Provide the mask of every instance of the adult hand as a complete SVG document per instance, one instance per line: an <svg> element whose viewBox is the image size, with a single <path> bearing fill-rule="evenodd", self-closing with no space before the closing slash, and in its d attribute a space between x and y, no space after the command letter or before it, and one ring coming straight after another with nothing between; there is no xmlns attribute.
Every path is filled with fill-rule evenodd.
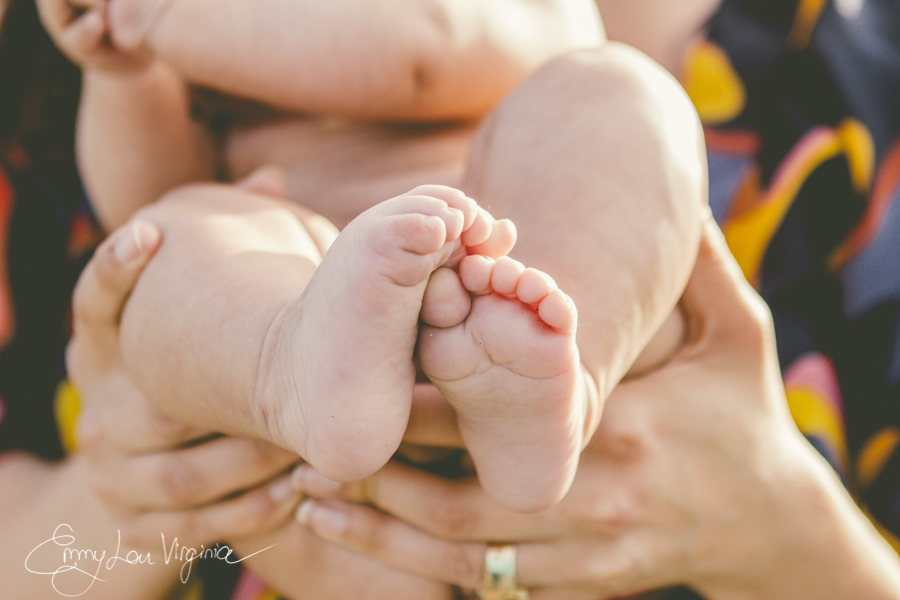
<svg viewBox="0 0 900 600"><path fill-rule="evenodd" d="M74 297L74 334L67 351L68 372L82 402L77 439L90 470L93 489L120 521L123 543L135 548L158 547L160 532L171 539L178 535L181 545L198 547L220 539L271 529L285 521L299 499L282 473L298 460L296 456L265 442L215 435L188 427L163 415L143 398L124 369L119 352L118 321L124 302L143 268L160 243L160 232L147 222L130 222L111 235L97 250L78 283Z"/></svg>
<svg viewBox="0 0 900 600"><path fill-rule="evenodd" d="M294 521L270 533L238 539L225 540L238 556L251 556L242 563L269 587L290 600L344 600L350 598L362 600L453 600L456 596L451 585L387 565L371 557L320 539L299 523ZM253 555L257 550L275 545L264 552Z"/></svg>
<svg viewBox="0 0 900 600"><path fill-rule="evenodd" d="M377 560L322 540L295 521L269 533L227 539L228 543L239 556L250 556L243 564L269 586L291 600L338 600L350 597L375 600L451 600L455 596L451 585L388 566ZM339 232L326 218L297 205L289 205L306 228L320 252L323 256ZM283 174L276 169L262 167L240 184L246 188L275 197L284 196ZM505 253L515 238L511 224L504 221L498 229L502 234L492 238L488 250ZM430 395L433 402L419 401L415 407L423 422L447 409L448 405ZM254 554L260 548L273 547L265 552Z"/></svg>
<svg viewBox="0 0 900 600"><path fill-rule="evenodd" d="M123 545L139 549L144 542L158 548L160 532L171 532L183 546L199 547L205 541L226 540L239 557L250 557L242 563L269 585L291 599L325 600L351 597L392 600L451 600L455 595L449 585L389 567L376 560L320 540L294 521L285 522L299 499L282 476L266 487L263 483L282 471L297 458L267 444L227 437L211 438L163 415L141 397L122 366L118 348L118 318L130 290L160 242L159 232L148 223L134 222L123 227L102 244L80 280L75 296L75 334L68 350L70 373L83 401L78 437L93 473L95 489L123 522ZM299 207L292 207L323 255L338 232L325 218ZM283 196L283 176L277 169L262 168L238 184L246 189L275 197ZM251 490L232 498L229 492Z"/></svg>
<svg viewBox="0 0 900 600"><path fill-rule="evenodd" d="M486 542L518 542L518 582L530 589L532 600L597 600L682 584L690 585L710 598L895 597L863 594L847 575L849 566L873 573L870 564L896 569L876 534L855 507L828 466L802 438L787 412L775 351L769 312L743 279L714 223L707 224L697 264L682 301L689 322L689 339L678 355L658 371L621 383L609 399L599 429L582 456L576 481L565 499L554 508L531 517L502 510L484 494L475 480L449 481L394 463L358 484L341 485L327 481L305 464L294 473L298 487L311 496L298 511L299 518L321 537L409 571L469 589L482 583ZM867 549L853 556L842 548ZM448 442L446 423L440 441ZM421 444L424 429L415 426ZM853 562L866 553L870 559Z"/></svg>

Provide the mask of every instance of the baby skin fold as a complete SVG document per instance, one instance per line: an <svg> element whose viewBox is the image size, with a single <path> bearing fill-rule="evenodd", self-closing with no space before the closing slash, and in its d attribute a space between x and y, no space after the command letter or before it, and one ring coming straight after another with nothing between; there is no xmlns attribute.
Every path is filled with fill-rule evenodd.
<svg viewBox="0 0 900 600"><path fill-rule="evenodd" d="M294 281L292 295L279 282L301 278L303 272L280 259L303 245L277 247L277 236L255 235L251 218L239 237L215 231L226 203L215 203L217 215L189 210L178 228L167 223L179 200L162 210L151 207L140 214L164 229L163 250L200 261L187 269L218 269L229 276L216 279L217 299L192 304L190 286L171 285L154 291L155 300L142 296L141 287L155 278L152 261L126 310L122 336L127 341L134 311L151 310L165 323L165 312L181 309L185 335L196 336L199 355L168 378L188 383L187 394L202 372L243 380L237 387L251 393L212 394L211 408L223 412L221 431L265 438L299 454L327 478L352 482L374 473L388 461L400 445L408 420L418 364L453 406L483 485L501 504L519 511L538 511L560 501L571 483L583 441L586 390L575 340L577 314L573 303L545 273L528 268L505 256L516 240L509 221L496 221L462 192L443 186L423 186L379 204L359 215L338 235L304 285ZM238 345L257 349L256 369L242 371L234 355L210 347ZM145 377L156 370L145 362L137 375L153 397L162 396L168 386ZM286 203L255 196L248 203L266 205L265 211L292 211ZM155 343L179 343L162 328L143 350L153 355ZM268 310L238 311L262 296L271 298ZM228 186L206 186L227 195L248 193ZM234 424L241 414L250 415L249 426ZM206 244L204 253L190 253L191 244ZM197 320L186 317L196 308L205 311ZM273 230L272 222L259 223L260 232ZM190 227L190 220L205 221L204 227ZM218 239L217 247L204 237Z"/></svg>
<svg viewBox="0 0 900 600"><path fill-rule="evenodd" d="M416 371L416 343L422 370L454 407L482 483L502 504L518 510L538 510L559 501L571 482L581 447L582 407L578 354L574 339L577 317L574 305L547 275L502 256L497 260L468 252L490 239L493 221L460 191L428 185L378 205L360 215L336 238L297 305L289 311L273 340L274 370L267 384L285 392L265 396L274 403L281 438L323 474L340 481L359 480L382 467L398 448L407 425ZM509 231L498 234L511 243Z"/></svg>

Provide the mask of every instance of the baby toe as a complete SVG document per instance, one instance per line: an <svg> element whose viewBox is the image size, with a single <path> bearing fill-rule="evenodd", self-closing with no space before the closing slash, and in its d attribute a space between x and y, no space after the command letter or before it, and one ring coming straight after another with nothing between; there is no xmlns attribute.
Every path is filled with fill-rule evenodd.
<svg viewBox="0 0 900 600"><path fill-rule="evenodd" d="M475 217L471 225L463 232L461 237L463 244L468 247L477 246L484 243L491 237L493 226L493 220L487 212L479 208Z"/></svg>
<svg viewBox="0 0 900 600"><path fill-rule="evenodd" d="M464 258L459 267L460 279L465 289L476 295L484 295L491 292L491 278L494 265L493 259L479 255L469 255Z"/></svg>
<svg viewBox="0 0 900 600"><path fill-rule="evenodd" d="M525 269L523 264L508 257L501 257L496 260L492 273L491 282L492 289L501 294L511 296L515 295L517 285Z"/></svg>
<svg viewBox="0 0 900 600"><path fill-rule="evenodd" d="M471 307L471 298L463 286L459 276L450 268L438 268L431 276L424 293L420 317L426 324L436 327L446 328L455 326L464 321L468 314Z"/></svg>
<svg viewBox="0 0 900 600"><path fill-rule="evenodd" d="M429 184L416 187L407 194L413 196L426 196L434 198L445 203L452 209L460 211L463 216L462 228L459 233L470 228L476 220L479 215L479 208L475 200L467 196L461 191L451 187L446 186Z"/></svg>
<svg viewBox="0 0 900 600"><path fill-rule="evenodd" d="M548 294L538 305L538 314L542 321L551 327L565 333L574 333L577 327L577 311L573 301L569 297L559 289L555 289Z"/></svg>
<svg viewBox="0 0 900 600"><path fill-rule="evenodd" d="M514 224L509 219L493 220L490 237L482 243L468 248L471 253L478 254L494 258L505 256L510 252L516 243L517 233Z"/></svg>
<svg viewBox="0 0 900 600"><path fill-rule="evenodd" d="M392 246L396 246L398 249L417 254L430 254L436 252L444 245L446 237L446 223L438 216L415 214L407 214L388 217L381 221L382 227L373 230L373 236L376 250L379 254L388 255Z"/></svg>
<svg viewBox="0 0 900 600"><path fill-rule="evenodd" d="M559 288L550 276L543 272L530 267L525 269L519 281L516 291L516 295L521 302L531 305L536 305L542 300L552 291Z"/></svg>

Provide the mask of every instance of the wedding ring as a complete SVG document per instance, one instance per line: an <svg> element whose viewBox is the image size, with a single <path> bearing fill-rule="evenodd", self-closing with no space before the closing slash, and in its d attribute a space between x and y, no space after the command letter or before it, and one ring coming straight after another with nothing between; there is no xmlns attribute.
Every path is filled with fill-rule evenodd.
<svg viewBox="0 0 900 600"><path fill-rule="evenodd" d="M479 598L483 600L529 600L527 589L516 586L516 546L512 544L488 544L485 556L485 571L483 585L476 590Z"/></svg>

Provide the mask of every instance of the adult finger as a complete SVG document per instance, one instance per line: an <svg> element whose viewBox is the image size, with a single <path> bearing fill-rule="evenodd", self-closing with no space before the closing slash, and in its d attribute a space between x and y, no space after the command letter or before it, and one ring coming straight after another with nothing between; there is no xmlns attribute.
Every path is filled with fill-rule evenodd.
<svg viewBox="0 0 900 600"><path fill-rule="evenodd" d="M242 491L255 487L276 476L298 460L297 456L269 443L248 439L223 436L190 447L173 451L135 456L122 463L122 468L98 473L94 482L95 491L106 500L143 510L171 510L192 508L205 505Z"/></svg>
<svg viewBox="0 0 900 600"><path fill-rule="evenodd" d="M389 567L369 557L341 546L323 541L297 522L291 522L268 534L255 536L248 539L229 539L228 543L242 557L257 553L261 549L277 544L275 548L250 558L244 565L272 588L279 590L285 598L313 600L360 598L368 600L452 600L459 598L448 585Z"/></svg>
<svg viewBox="0 0 900 600"><path fill-rule="evenodd" d="M469 589L479 586L483 579L487 544L476 542L453 542L433 536L409 524L367 506L335 500L320 500L306 499L298 509L298 519L322 538L361 552L389 565L420 575ZM596 590L613 591L632 578L634 570L640 568L639 560L627 553L586 536L556 541L517 543L516 573L519 583L524 586L591 586Z"/></svg>
<svg viewBox="0 0 900 600"><path fill-rule="evenodd" d="M476 586L482 577L484 544L475 543L450 543L431 536L403 522L368 507L335 501L316 501L308 500L303 502L298 510L298 520L324 539L358 551L388 565L418 575L456 585L470 588Z"/></svg>
<svg viewBox="0 0 900 600"><path fill-rule="evenodd" d="M86 454L95 456L112 451L119 455L129 455L168 450L196 440L208 437L211 432L201 430L169 417L144 400L124 371L117 371L107 375L99 384L82 394L82 412L79 417L77 435L79 446Z"/></svg>
<svg viewBox="0 0 900 600"><path fill-rule="evenodd" d="M771 330L771 314L763 301L747 282L727 246L724 237L710 215L704 222L696 264L682 297L682 305L685 310L691 335L695 336L715 332L717 339L743 339L755 333L766 334Z"/></svg>
<svg viewBox="0 0 900 600"><path fill-rule="evenodd" d="M580 587L541 587L529 589L529 596L530 600L614 600L612 596L605 594L599 597L597 589L587 586ZM650 598L646 598L641 597L640 600L651 600ZM633 600L639 600L636 596Z"/></svg>
<svg viewBox="0 0 900 600"><path fill-rule="evenodd" d="M100 245L77 283L73 298L73 315L76 334L88 333L108 336L118 339L118 324L122 309L142 270L161 243L161 233L157 227L146 221L133 221L119 228Z"/></svg>
<svg viewBox="0 0 900 600"><path fill-rule="evenodd" d="M563 534L572 528L564 505L539 514L526 515L505 509L486 495L474 477L458 480L450 480L392 461L375 474L359 482L342 485L325 478L309 465L302 465L294 471L293 480L296 488L308 495L324 498L337 498L370 504L432 535L452 541L482 541L500 539L530 540L545 539Z"/></svg>
<svg viewBox="0 0 900 600"><path fill-rule="evenodd" d="M121 524L122 540L123 545L141 545L152 539L154 546L159 543L161 534L165 535L166 543L170 545L176 536L181 546L197 546L223 539L232 539L255 535L271 530L288 521L296 508L300 495L290 489L289 483L278 488L278 484L287 482L287 476L267 486L262 486L230 499L208 506L191 510L146 512L131 516ZM282 490L281 495L271 493L273 488Z"/></svg>

